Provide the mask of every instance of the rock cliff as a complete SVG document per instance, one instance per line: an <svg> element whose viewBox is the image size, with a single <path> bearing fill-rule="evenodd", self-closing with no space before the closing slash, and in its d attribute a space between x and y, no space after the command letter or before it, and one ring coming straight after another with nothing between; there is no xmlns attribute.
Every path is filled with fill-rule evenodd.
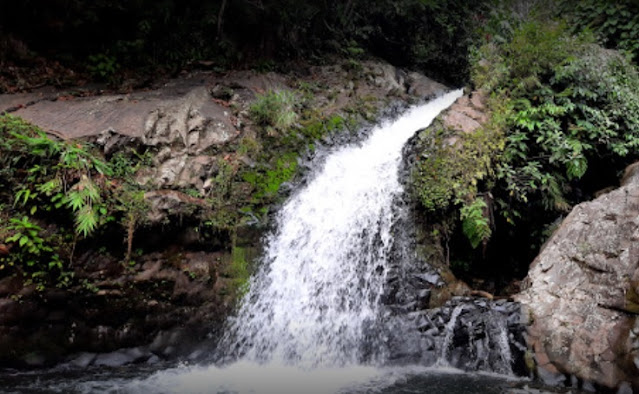
<svg viewBox="0 0 639 394"><path fill-rule="evenodd" d="M529 333L539 375L550 379L559 374L567 374L611 388L630 386L639 390L639 166L635 164L627 169L621 187L598 197L594 200L577 205L563 221L532 264L524 285L526 289L516 298L528 307L532 323Z"/></svg>

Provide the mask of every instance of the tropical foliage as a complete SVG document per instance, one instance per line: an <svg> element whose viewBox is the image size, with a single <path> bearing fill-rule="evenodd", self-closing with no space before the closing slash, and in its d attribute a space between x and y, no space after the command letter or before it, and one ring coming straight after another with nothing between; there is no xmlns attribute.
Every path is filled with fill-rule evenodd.
<svg viewBox="0 0 639 394"><path fill-rule="evenodd" d="M4 241L13 244L15 248L9 255L0 258L0 270L16 267L43 280L50 273L58 276L58 281L69 279L64 267L69 266L73 259L73 250L77 241L90 237L109 223L119 223L126 227L138 224L144 215L145 205L130 179L124 178L114 182L114 165L97 154L89 145L77 142L60 141L16 117L5 115L0 118L0 185L2 189L0 195L3 201L13 201L12 208L5 210L12 215L1 231L8 233ZM58 228L43 228L44 218L57 218ZM134 162L128 161L127 168L135 168ZM127 235L130 244L133 235L130 229ZM63 257L69 264L62 265Z"/></svg>
<svg viewBox="0 0 639 394"><path fill-rule="evenodd" d="M603 33L593 31L598 18L577 29L556 16L550 7L535 11L533 7L523 14L516 9L497 8L478 31L476 43L470 53L472 85L485 99L489 121L472 133L456 133L437 123L426 133L420 134L418 158L413 173L414 190L431 218L454 217L458 224L456 231L467 238L471 248L484 247L477 251L464 251L463 247L457 249L451 258L479 263L466 266L477 274L488 269L525 273L527 264L550 233L549 229L577 203L593 197L597 191L615 183L624 167L639 158L639 72L621 41L607 40L606 45L621 45L622 51L606 48L601 45ZM614 18L627 18L620 26L631 25L635 14L627 15L612 3L584 2L619 11ZM490 249L491 237L499 247ZM448 239L456 239L454 234L443 234Z"/></svg>

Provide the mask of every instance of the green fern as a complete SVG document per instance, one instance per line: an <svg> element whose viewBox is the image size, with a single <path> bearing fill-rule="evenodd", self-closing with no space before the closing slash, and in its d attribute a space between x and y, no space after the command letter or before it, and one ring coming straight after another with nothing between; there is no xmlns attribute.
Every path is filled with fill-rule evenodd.
<svg viewBox="0 0 639 394"><path fill-rule="evenodd" d="M76 212L75 219L75 229L76 233L83 235L85 237L91 234L97 228L98 224L98 216L94 208L90 205L84 205Z"/></svg>
<svg viewBox="0 0 639 394"><path fill-rule="evenodd" d="M98 225L98 215L94 207L101 200L100 191L92 180L83 174L80 180L64 198L66 205L75 213L75 227L76 233L80 234L86 237L94 231Z"/></svg>
<svg viewBox="0 0 639 394"><path fill-rule="evenodd" d="M460 213L462 221L462 229L471 244L472 248L478 248L479 244L486 241L490 238L491 234L490 222L485 213L487 209L487 203L481 198L477 198L472 203L461 208Z"/></svg>

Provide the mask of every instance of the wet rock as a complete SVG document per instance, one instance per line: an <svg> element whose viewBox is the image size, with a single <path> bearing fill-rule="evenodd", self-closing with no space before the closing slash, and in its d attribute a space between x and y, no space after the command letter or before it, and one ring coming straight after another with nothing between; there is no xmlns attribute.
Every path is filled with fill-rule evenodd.
<svg viewBox="0 0 639 394"><path fill-rule="evenodd" d="M442 362L457 368L470 371L485 371L528 376L528 371L525 364L526 342L524 335L526 328L520 321L521 312L518 303L503 300L493 301L481 298L463 297L454 297L441 307L422 311L408 313L401 308L391 315L388 325L389 337L394 338L394 332L418 333L417 338L406 337L391 339L389 350L391 360L429 365Z"/></svg>
<svg viewBox="0 0 639 394"><path fill-rule="evenodd" d="M47 364L47 360L46 356L42 354L37 352L33 352L26 355L23 359L24 363L28 366L33 368L34 367L43 367Z"/></svg>
<svg viewBox="0 0 639 394"><path fill-rule="evenodd" d="M468 95L463 96L454 103L443 116L443 120L444 128L453 129L462 133L472 133L488 120L488 115L485 113L484 96L480 91L474 91Z"/></svg>
<svg viewBox="0 0 639 394"><path fill-rule="evenodd" d="M146 362L146 363L151 365L156 364L162 361L157 355L153 354Z"/></svg>
<svg viewBox="0 0 639 394"><path fill-rule="evenodd" d="M566 379L565 375L556 371L554 373L551 369L541 367L537 367L536 372L536 376L545 384L549 386L554 387L564 385Z"/></svg>
<svg viewBox="0 0 639 394"><path fill-rule="evenodd" d="M514 316L519 316L520 312L517 303L509 302L498 304L494 301L464 297L455 297L446 303L443 307L430 310L429 314L433 322L438 325L439 334L438 347L440 355L449 354L447 361L453 366L461 369L474 371L479 370L527 376L527 372L524 363L524 355L526 348L526 344L524 336L525 326L517 324L513 325L506 323ZM510 306L497 311L497 306Z"/></svg>
<svg viewBox="0 0 639 394"><path fill-rule="evenodd" d="M444 86L421 74L414 72L409 72L406 76L405 81L405 85L407 88L407 93L414 96L424 99L427 99L432 97L445 89Z"/></svg>
<svg viewBox="0 0 639 394"><path fill-rule="evenodd" d="M192 197L182 192L174 190L157 190L145 193L144 198L149 203L150 207L147 217L150 222L158 223L170 215L184 215L191 211L193 207L201 207L207 205L203 200Z"/></svg>
<svg viewBox="0 0 639 394"><path fill-rule="evenodd" d="M418 304L417 305L418 309L424 309L428 308L430 302L431 290L429 289L423 289L418 292L417 296L417 300Z"/></svg>
<svg viewBox="0 0 639 394"><path fill-rule="evenodd" d="M75 356L69 363L71 366L79 368L86 368L91 365L92 365L95 360L97 356L95 353L92 353L84 352Z"/></svg>
<svg viewBox="0 0 639 394"><path fill-rule="evenodd" d="M0 297L5 297L12 294L16 294L21 289L22 281L17 275L13 275L0 279Z"/></svg>
<svg viewBox="0 0 639 394"><path fill-rule="evenodd" d="M374 85L383 88L387 96L393 94L397 95L403 93L405 90L405 78L406 74L402 71L389 64L384 64L372 62L365 62L363 65L368 73L369 78Z"/></svg>
<svg viewBox="0 0 639 394"><path fill-rule="evenodd" d="M623 381L625 382L621 382L618 388L617 393L618 394L633 394L633 390L630 384L630 383Z"/></svg>
<svg viewBox="0 0 639 394"><path fill-rule="evenodd" d="M441 283L441 279L440 279L439 275L438 275L434 273L421 273L413 275L415 278L426 283L432 284L433 285L437 285Z"/></svg>
<svg viewBox="0 0 639 394"><path fill-rule="evenodd" d="M132 363L134 360L134 358L121 351L114 352L102 354L97 355L95 361L92 363L96 366L100 366L115 367L121 366Z"/></svg>

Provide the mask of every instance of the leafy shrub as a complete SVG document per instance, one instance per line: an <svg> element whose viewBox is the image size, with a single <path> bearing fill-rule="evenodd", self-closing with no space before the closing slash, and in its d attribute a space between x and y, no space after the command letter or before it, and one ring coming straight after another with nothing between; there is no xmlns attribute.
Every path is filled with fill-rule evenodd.
<svg viewBox="0 0 639 394"><path fill-rule="evenodd" d="M494 196L494 207L506 222L513 223L518 220L548 223L588 195L583 179L589 176L595 161L598 167L619 171L639 156L639 74L626 55L598 46L594 36L587 32L577 35L572 34L565 23L538 18L514 23L473 52L472 77L476 87L490 97L488 104L490 120L471 135L457 136L458 141L453 147L443 143L451 132L434 127L430 143L422 143L421 157L416 167L414 182L423 206L431 210L446 209L451 205L460 210L463 231L474 247L486 239L491 233L480 215L477 196L489 192ZM534 217L522 217L534 213Z"/></svg>
<svg viewBox="0 0 639 394"><path fill-rule="evenodd" d="M130 254L133 228L142 221L148 208L143 198L143 193L126 177L114 182L110 180L114 173L112 164L91 150L91 146L74 141L58 141L48 137L43 131L16 117L6 115L0 117L0 167L2 172L0 198L5 201L13 200L9 222L0 233L8 235L4 241L15 244L18 250L2 258L0 270L11 266L37 276L40 287L48 274L58 274L58 284L68 284L70 277L63 269L61 258L66 256L71 262L74 246L69 250L64 249L66 244L75 244L78 238L89 238L101 227L111 222L119 221L127 230L128 249ZM44 231L38 224L45 218L56 223L56 237L50 235L52 230ZM136 163L117 155L118 167L136 168Z"/></svg>
<svg viewBox="0 0 639 394"><path fill-rule="evenodd" d="M591 30L607 47L625 50L632 54L635 62L639 61L639 3L628 0L617 1L597 0L563 0L560 7L561 15L568 19L573 32L577 33L586 29Z"/></svg>
<svg viewBox="0 0 639 394"><path fill-rule="evenodd" d="M487 126L470 134L452 135L452 130L445 130L440 122L436 122L430 135L426 136L427 140L420 146L421 150L418 162L412 174L413 183L417 194L423 206L431 211L445 209L452 203L456 205L468 203L474 199L478 192L478 184L483 180L491 177L494 171L492 165L493 161L497 160L504 143L500 130ZM451 145L446 139L457 140Z"/></svg>
<svg viewBox="0 0 639 394"><path fill-rule="evenodd" d="M102 53L98 54L89 56L87 69L94 78L105 81L110 82L114 82L117 73L120 67L115 57Z"/></svg>
<svg viewBox="0 0 639 394"><path fill-rule="evenodd" d="M594 43L591 36L572 37L562 25L531 22L524 25L516 31L513 39L502 47L500 59L509 71L492 92L503 103L492 116L505 118L503 129L506 140L502 160L497 167L497 178L508 194L525 203L531 193L539 194L547 209L564 210L571 204L568 200L569 183L585 176L591 159L603 157L622 157L635 152L639 142L639 96L636 91L639 86L639 74L626 58L616 52L604 49Z"/></svg>
<svg viewBox="0 0 639 394"><path fill-rule="evenodd" d="M39 129L26 124L19 119L7 115L0 119L0 129L4 132L6 148L10 150L3 159L7 165L15 168L22 166L27 168L27 176L13 178L19 182L15 188L15 205L25 207L29 206L29 211L32 215L41 207L47 210L58 209L64 206L70 208L74 214L76 233L86 236L93 232L98 224L101 196L101 191L92 178L92 174L108 175L112 173L110 166L101 159L91 154L86 147L76 143L51 140Z"/></svg>
<svg viewBox="0 0 639 394"><path fill-rule="evenodd" d="M17 218L11 218L7 227L8 230L14 234L6 239L6 242L15 243L20 249L21 258L27 266L34 266L42 256L53 252L52 247L46 243L41 236L42 228L36 224L30 221L29 217L25 216L19 219Z"/></svg>

